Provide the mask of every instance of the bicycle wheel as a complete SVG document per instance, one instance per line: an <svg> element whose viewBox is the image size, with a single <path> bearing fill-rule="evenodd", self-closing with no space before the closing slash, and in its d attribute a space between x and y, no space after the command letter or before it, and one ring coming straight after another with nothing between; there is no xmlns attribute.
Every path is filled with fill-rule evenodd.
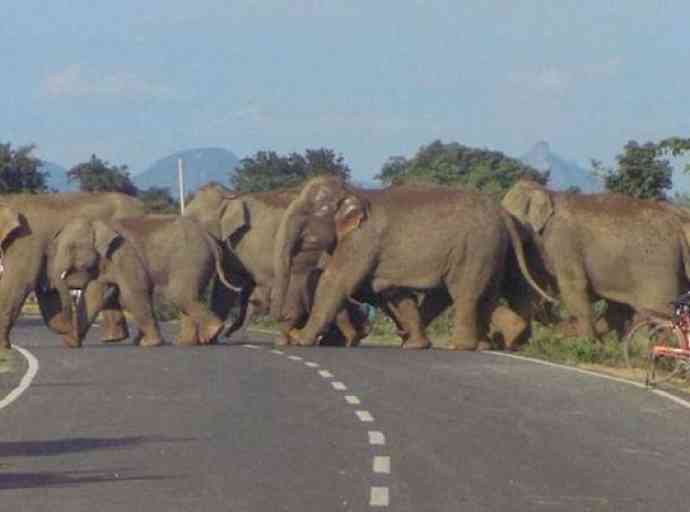
<svg viewBox="0 0 690 512"><path fill-rule="evenodd" d="M681 360L673 357L665 357L656 353L653 347L662 347L673 349L681 347L681 341L677 332L670 324L658 324L649 332L649 336L648 354L646 360L645 375L645 384L649 386L655 386L671 379L677 375L682 368Z"/></svg>
<svg viewBox="0 0 690 512"><path fill-rule="evenodd" d="M645 361L648 355L649 349L649 333L661 326L665 325L667 322L660 322L656 320L646 319L634 325L627 333L623 340L623 351L625 364L629 369L634 367L634 362L638 357L643 359L642 367L646 365ZM670 327L670 322L668 324Z"/></svg>

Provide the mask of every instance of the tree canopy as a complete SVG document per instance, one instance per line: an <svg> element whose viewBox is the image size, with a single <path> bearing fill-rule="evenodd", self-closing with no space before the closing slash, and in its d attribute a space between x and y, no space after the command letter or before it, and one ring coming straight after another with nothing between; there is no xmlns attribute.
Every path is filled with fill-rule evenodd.
<svg viewBox="0 0 690 512"><path fill-rule="evenodd" d="M132 182L126 165L118 166L112 165L92 154L90 161L77 164L66 173L70 181L78 181L81 191L98 192L111 191L124 193L130 195L136 195L138 191L136 187Z"/></svg>
<svg viewBox="0 0 690 512"><path fill-rule="evenodd" d="M169 188L165 187L154 187L156 186L143 190L139 190L137 197L144 203L147 213L160 214L177 214L179 210L179 202L172 197Z"/></svg>
<svg viewBox="0 0 690 512"><path fill-rule="evenodd" d="M643 199L666 199L667 193L672 187L672 168L668 159L662 157L667 149L659 143L647 142L642 145L632 139L624 147L623 153L616 156L617 165L615 169L606 168L598 161L592 160L593 173L602 177L607 191L620 193Z"/></svg>
<svg viewBox="0 0 690 512"><path fill-rule="evenodd" d="M253 156L242 159L239 168L233 171L230 177L231 188L240 192L256 192L297 185L307 179L317 175L330 174L349 180L351 171L345 162L343 156L326 147L318 149L306 149L304 155L294 152L284 156L272 151L259 151Z"/></svg>
<svg viewBox="0 0 690 512"><path fill-rule="evenodd" d="M548 181L548 172L541 172L528 165L497 151L467 147L456 142L447 143L438 140L421 147L411 159L399 156L389 158L375 178L388 186L418 181L428 182L450 186L457 186L484 191L499 196L503 195L516 180L525 177L544 184Z"/></svg>
<svg viewBox="0 0 690 512"><path fill-rule="evenodd" d="M41 160L33 156L32 153L35 149L35 145L28 145L13 149L10 143L0 144L0 194L13 193L37 193L47 191L46 181L45 181L47 173L40 171Z"/></svg>

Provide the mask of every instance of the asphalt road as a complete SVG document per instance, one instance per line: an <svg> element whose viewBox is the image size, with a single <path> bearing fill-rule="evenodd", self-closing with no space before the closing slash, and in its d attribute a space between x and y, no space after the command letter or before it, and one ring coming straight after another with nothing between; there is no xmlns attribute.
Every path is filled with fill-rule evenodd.
<svg viewBox="0 0 690 512"><path fill-rule="evenodd" d="M375 347L292 349L283 354L273 352L267 338L252 339L253 348L230 344L211 347L141 349L128 344L103 346L92 337L82 350L67 350L37 322L24 322L15 330L14 341L35 354L41 366L31 387L16 401L0 411L0 510L25 511L355 511L378 510L413 511L610 511L687 511L690 500L690 410L632 386L493 355L436 351L413 353Z"/></svg>

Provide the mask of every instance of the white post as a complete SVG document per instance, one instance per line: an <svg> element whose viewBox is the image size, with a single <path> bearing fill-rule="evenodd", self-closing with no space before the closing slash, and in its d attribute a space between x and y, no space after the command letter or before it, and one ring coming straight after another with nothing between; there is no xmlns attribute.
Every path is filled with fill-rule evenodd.
<svg viewBox="0 0 690 512"><path fill-rule="evenodd" d="M183 166L183 162L181 158L178 158L178 184L179 188L180 208L180 214L184 213L185 206L184 201L184 189Z"/></svg>

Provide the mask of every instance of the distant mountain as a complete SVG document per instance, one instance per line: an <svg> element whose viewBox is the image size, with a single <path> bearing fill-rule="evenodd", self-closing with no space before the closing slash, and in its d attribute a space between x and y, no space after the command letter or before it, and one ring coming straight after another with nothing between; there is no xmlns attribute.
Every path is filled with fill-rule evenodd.
<svg viewBox="0 0 690 512"><path fill-rule="evenodd" d="M53 162L43 161L41 167L41 172L48 172L48 176L46 178L46 184L50 189L54 189L60 192L78 190L78 183L69 183L67 176L67 169Z"/></svg>
<svg viewBox="0 0 690 512"><path fill-rule="evenodd" d="M168 156L157 161L146 170L132 177L133 181L138 188L145 189L153 186L160 187L168 187L173 195L177 194L178 181L177 164L178 158L182 158L184 165L184 185L186 193L192 192L210 181L216 181L227 185L230 171L236 168L239 164L239 160L235 154L223 148L210 147L206 148L198 148L181 151Z"/></svg>
<svg viewBox="0 0 690 512"><path fill-rule="evenodd" d="M544 141L540 141L533 146L526 154L519 158L523 162L541 171L550 170L550 176L548 184L549 188L557 190L564 190L575 185L584 193L598 192L603 189L601 183L587 171L574 162L567 161L551 151L549 144Z"/></svg>

